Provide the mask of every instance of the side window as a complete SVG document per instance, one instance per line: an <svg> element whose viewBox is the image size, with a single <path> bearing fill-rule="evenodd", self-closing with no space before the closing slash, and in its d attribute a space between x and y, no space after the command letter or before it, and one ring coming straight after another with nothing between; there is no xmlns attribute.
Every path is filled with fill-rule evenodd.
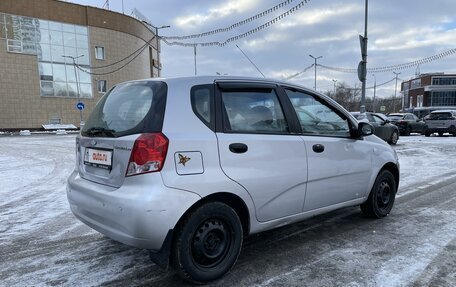
<svg viewBox="0 0 456 287"><path fill-rule="evenodd" d="M382 118L376 115L372 115L373 120L377 123L382 124L384 121Z"/></svg>
<svg viewBox="0 0 456 287"><path fill-rule="evenodd" d="M309 94L302 92L286 89L285 90L298 116L303 134L329 136L346 137L350 136L349 124L347 119L341 116L331 107L322 101L320 101L315 97Z"/></svg>
<svg viewBox="0 0 456 287"><path fill-rule="evenodd" d="M224 122L226 131L256 133L286 133L289 131L287 123L284 117L283 111L279 101L277 95L273 89L249 89L247 90L222 91L222 99L226 116Z"/></svg>
<svg viewBox="0 0 456 287"><path fill-rule="evenodd" d="M215 129L214 110L214 90L213 85L200 85L192 87L191 92L191 103L193 111L198 118L208 127L213 130Z"/></svg>
<svg viewBox="0 0 456 287"><path fill-rule="evenodd" d="M369 122L376 122L376 120L374 118L372 114L367 114L367 119L368 117Z"/></svg>

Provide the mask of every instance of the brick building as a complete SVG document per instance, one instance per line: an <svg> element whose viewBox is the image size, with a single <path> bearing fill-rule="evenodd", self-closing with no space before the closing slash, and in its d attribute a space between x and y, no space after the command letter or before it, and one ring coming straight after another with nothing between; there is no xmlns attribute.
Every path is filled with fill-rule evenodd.
<svg viewBox="0 0 456 287"><path fill-rule="evenodd" d="M433 110L442 109L456 109L456 74L433 73L431 74L422 74L410 80L402 82L401 87L401 91L403 98L403 109L407 111L412 111L420 117L425 115Z"/></svg>
<svg viewBox="0 0 456 287"><path fill-rule="evenodd" d="M129 80L154 77L159 77L161 65L159 59L160 48L158 39L154 37L154 33L141 21L126 15L102 9L53 0L0 0L0 129L39 128L44 124L53 123L80 125L80 112L75 108L78 102L84 103L85 107L82 114L83 119L87 118L94 105L104 93L117 83ZM77 57L75 67L71 57ZM136 51L131 57L123 59Z"/></svg>

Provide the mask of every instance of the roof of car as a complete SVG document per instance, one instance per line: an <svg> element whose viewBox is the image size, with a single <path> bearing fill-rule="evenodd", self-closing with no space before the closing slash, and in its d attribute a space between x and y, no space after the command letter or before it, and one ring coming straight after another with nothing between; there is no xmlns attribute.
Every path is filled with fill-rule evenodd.
<svg viewBox="0 0 456 287"><path fill-rule="evenodd" d="M448 113L448 112L452 113L456 113L456 110L437 110L430 112L433 113L441 113L445 112Z"/></svg>

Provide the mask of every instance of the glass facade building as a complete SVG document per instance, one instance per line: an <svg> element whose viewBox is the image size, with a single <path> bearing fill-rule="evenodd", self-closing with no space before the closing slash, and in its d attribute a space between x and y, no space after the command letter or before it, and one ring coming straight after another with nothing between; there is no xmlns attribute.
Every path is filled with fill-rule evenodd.
<svg viewBox="0 0 456 287"><path fill-rule="evenodd" d="M127 15L104 9L57 0L0 0L0 131L7 129L39 129L48 124L59 123L79 127L88 116L101 97L117 83L160 76L160 47L158 41L154 41L155 31L133 16ZM81 111L77 109L78 103L83 103L85 108ZM134 59L121 60L136 52Z"/></svg>
<svg viewBox="0 0 456 287"><path fill-rule="evenodd" d="M44 20L40 19L0 13L0 28L2 32L0 38L6 39L8 52L36 55L40 79L40 95L44 97L51 97L92 98L92 82L90 74L83 71L78 67L90 72L89 44L88 31L88 27L71 24ZM76 61L76 68L70 57L79 57Z"/></svg>

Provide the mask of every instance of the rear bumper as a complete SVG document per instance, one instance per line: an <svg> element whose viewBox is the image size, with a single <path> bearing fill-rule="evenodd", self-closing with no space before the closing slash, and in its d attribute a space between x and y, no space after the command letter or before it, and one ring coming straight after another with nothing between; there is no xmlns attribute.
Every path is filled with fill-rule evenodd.
<svg viewBox="0 0 456 287"><path fill-rule="evenodd" d="M67 197L73 214L83 222L94 229L119 242L136 247L150 249L154 251L160 250L169 231L173 229L180 218L200 197L194 193L165 187L159 173L154 173L126 178L121 188L114 188L89 181L81 178L75 170L70 176L67 183Z"/></svg>
<svg viewBox="0 0 456 287"><path fill-rule="evenodd" d="M426 130L427 133L436 133L440 132L447 133L445 132L452 133L456 133L456 128L453 126L449 127L428 127Z"/></svg>

